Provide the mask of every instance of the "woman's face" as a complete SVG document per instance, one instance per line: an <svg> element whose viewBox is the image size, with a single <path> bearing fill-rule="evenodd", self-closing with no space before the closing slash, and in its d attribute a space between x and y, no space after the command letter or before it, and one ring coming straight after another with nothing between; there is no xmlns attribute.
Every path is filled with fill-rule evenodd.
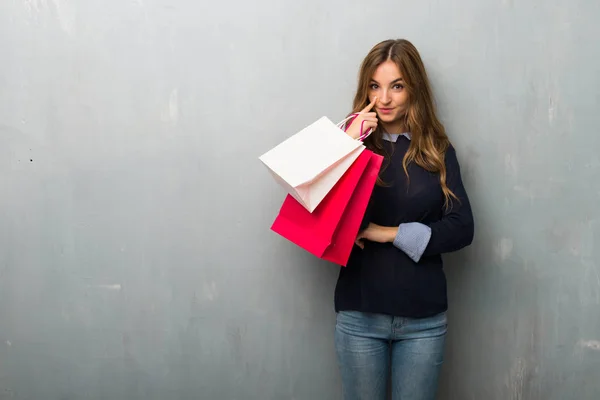
<svg viewBox="0 0 600 400"><path fill-rule="evenodd" d="M397 122L401 122L406 113L408 106L408 94L404 87L404 82L397 65L393 61L389 60L380 65L376 70L369 85L369 90L368 94L370 103L377 96L377 101L374 107L378 117L382 124L390 129L393 124ZM391 133L400 133L398 132L388 132Z"/></svg>

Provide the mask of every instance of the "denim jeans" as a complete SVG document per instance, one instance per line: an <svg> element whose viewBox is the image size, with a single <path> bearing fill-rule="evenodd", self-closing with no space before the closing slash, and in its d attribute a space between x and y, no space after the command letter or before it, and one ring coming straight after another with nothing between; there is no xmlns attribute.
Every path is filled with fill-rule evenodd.
<svg viewBox="0 0 600 400"><path fill-rule="evenodd" d="M390 379L392 400L431 400L435 399L443 357L447 327L446 312L428 318L416 319L349 311L340 311L337 315L335 334L335 344L342 380L343 399L348 400L387 400L388 384Z"/></svg>

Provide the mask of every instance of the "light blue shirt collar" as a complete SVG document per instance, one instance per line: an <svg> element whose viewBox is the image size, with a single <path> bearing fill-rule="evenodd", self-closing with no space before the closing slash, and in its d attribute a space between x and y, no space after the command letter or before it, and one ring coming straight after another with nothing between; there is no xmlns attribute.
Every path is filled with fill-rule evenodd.
<svg viewBox="0 0 600 400"><path fill-rule="evenodd" d="M411 140L411 136L410 133L406 132L401 134L390 134L386 132L384 132L383 135L383 139L390 142L396 142L399 136L403 136Z"/></svg>

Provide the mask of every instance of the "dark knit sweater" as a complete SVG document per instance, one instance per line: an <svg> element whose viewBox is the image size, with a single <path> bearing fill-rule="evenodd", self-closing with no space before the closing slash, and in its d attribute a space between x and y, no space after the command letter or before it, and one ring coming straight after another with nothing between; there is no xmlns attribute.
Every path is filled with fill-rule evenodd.
<svg viewBox="0 0 600 400"><path fill-rule="evenodd" d="M460 200L452 199L452 207L447 213L444 209L444 198L438 174L431 173L413 163L408 168L410 183L406 177L402 165L402 160L410 144L409 137L400 136L395 143L389 141L383 142L389 152L393 151L389 164L381 176L387 187L376 186L373 193L363 221L363 229L370 222L384 226L399 226L399 236L394 243L378 243L365 241L364 250L355 245L346 268L342 266L335 291L335 311L352 310L397 316L418 318L431 316L447 310L446 281L441 254L459 250L471 244L474 234L474 223L470 203L461 178L460 169L455 150L452 146L446 152L447 185ZM416 256L399 242L410 240L401 238L405 231L414 231L415 227L424 228L427 233L420 253Z"/></svg>

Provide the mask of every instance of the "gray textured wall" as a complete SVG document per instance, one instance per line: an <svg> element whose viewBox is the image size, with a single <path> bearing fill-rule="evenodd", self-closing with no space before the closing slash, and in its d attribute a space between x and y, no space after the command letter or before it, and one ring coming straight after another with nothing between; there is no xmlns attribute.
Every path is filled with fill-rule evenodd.
<svg viewBox="0 0 600 400"><path fill-rule="evenodd" d="M444 122L458 151L477 218L477 236L472 248L447 258L451 307L450 339L440 398L464 400L597 399L600 394L600 238L599 76L600 52L598 45L600 5L596 0L546 1L485 0L397 2L375 1L307 1L212 2L192 0L4 0L0 10L0 399L335 399L340 393L332 336L334 321L331 299L338 268L318 261L268 231L283 195L256 157L322 114L338 120L348 111L360 61L373 44L388 37L408 37L420 49L431 75Z"/></svg>

